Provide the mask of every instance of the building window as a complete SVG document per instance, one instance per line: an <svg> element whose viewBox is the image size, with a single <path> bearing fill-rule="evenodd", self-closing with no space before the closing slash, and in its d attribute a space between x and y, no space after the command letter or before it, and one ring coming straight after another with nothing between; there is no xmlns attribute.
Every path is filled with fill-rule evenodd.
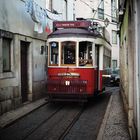
<svg viewBox="0 0 140 140"><path fill-rule="evenodd" d="M63 7L63 16L66 21L68 18L68 4L67 0L64 0Z"/></svg>
<svg viewBox="0 0 140 140"><path fill-rule="evenodd" d="M116 4L116 0L111 0L111 12L112 22L117 22L117 13Z"/></svg>
<svg viewBox="0 0 140 140"><path fill-rule="evenodd" d="M52 0L46 0L46 8L50 10L51 11L53 11L53 5Z"/></svg>
<svg viewBox="0 0 140 140"><path fill-rule="evenodd" d="M114 70L117 66L117 60L112 60L112 67Z"/></svg>
<svg viewBox="0 0 140 140"><path fill-rule="evenodd" d="M98 8L98 18L100 19L104 19L104 9Z"/></svg>
<svg viewBox="0 0 140 140"><path fill-rule="evenodd" d="M117 31L112 30L112 44L117 44Z"/></svg>
<svg viewBox="0 0 140 140"><path fill-rule="evenodd" d="M98 13L98 18L100 19L104 19L104 0L99 0Z"/></svg>
<svg viewBox="0 0 140 140"><path fill-rule="evenodd" d="M11 41L13 41L9 38L4 38L6 37L2 38L2 53L3 67L3 72L10 72L11 70Z"/></svg>

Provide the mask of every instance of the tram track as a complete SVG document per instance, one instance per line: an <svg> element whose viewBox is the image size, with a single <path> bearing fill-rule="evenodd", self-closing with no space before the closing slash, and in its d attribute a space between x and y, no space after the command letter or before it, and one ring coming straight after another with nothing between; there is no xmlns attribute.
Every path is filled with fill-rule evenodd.
<svg viewBox="0 0 140 140"><path fill-rule="evenodd" d="M83 106L80 112L79 110L79 112L76 117L75 117L71 123L67 128L58 139L59 140L63 140L67 134L68 134L70 130L79 118L81 115L84 109L84 108Z"/></svg>
<svg viewBox="0 0 140 140"><path fill-rule="evenodd" d="M42 125L47 121L53 117L51 116L53 116L63 108L63 106L61 105L57 106L55 105L51 105L48 103L45 104L41 106L37 109L31 112L25 116L17 120L17 122L13 122L11 125L6 127L0 131L0 139L4 140L8 140L12 138L12 139L17 140L24 140L31 134L35 131ZM18 128L19 132L15 134L15 132Z"/></svg>
<svg viewBox="0 0 140 140"><path fill-rule="evenodd" d="M25 140L33 140L31 139L37 140L41 140L45 139L50 140L63 140L64 138L75 123L79 118L82 113L84 106L80 106L80 107L75 106L75 108L70 106L62 106L61 108L54 113L48 118L45 120L32 131L29 131L31 132L22 139Z"/></svg>
<svg viewBox="0 0 140 140"><path fill-rule="evenodd" d="M38 126L31 131L30 132L29 134L25 136L22 140L25 140L27 138L40 127L46 122L50 120L48 119L51 119L56 113L60 111L63 107L62 106L59 108L54 112L45 120L41 122Z"/></svg>

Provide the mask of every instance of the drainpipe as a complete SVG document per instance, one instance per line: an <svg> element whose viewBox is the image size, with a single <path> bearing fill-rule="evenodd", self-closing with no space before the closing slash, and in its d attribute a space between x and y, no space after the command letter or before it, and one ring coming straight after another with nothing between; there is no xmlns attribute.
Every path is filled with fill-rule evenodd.
<svg viewBox="0 0 140 140"><path fill-rule="evenodd" d="M136 43L136 60L135 58L136 62L136 96L137 104L136 102L137 108L137 139L140 140L140 75L139 77L140 73L140 55L139 55L140 53L139 38L138 38L140 34L140 27L138 28L139 23L140 25L140 21L138 17L139 17L140 11L138 11L139 5L140 7L140 2L139 2L135 0L134 0L136 12L135 17L135 25L136 29L135 32L136 30L135 34L136 40L135 39Z"/></svg>

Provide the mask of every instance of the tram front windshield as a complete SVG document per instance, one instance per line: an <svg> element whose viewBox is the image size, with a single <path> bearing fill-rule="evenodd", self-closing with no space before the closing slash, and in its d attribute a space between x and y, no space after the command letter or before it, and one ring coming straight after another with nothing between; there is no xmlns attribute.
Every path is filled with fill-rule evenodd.
<svg viewBox="0 0 140 140"><path fill-rule="evenodd" d="M59 65L63 66L68 65L72 65L77 66L77 65L82 67L85 66L92 66L93 64L93 49L92 42L84 41L79 42L76 46L77 42L71 41L64 41L59 43L57 42L50 42L49 45L49 65L53 66ZM60 43L60 47L59 45Z"/></svg>

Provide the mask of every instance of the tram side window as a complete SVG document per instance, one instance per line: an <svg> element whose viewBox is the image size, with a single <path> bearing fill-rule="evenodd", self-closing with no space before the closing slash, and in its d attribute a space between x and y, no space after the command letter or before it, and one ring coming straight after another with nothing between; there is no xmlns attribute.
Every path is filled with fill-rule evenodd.
<svg viewBox="0 0 140 140"><path fill-rule="evenodd" d="M50 53L49 58L50 56L49 60L50 60L49 64L52 65L58 65L58 42L50 42L49 47L50 45Z"/></svg>
<svg viewBox="0 0 140 140"><path fill-rule="evenodd" d="M92 43L91 42L83 41L84 42L80 42L79 45L79 66L89 66L87 65L92 66L93 62L92 59Z"/></svg>
<svg viewBox="0 0 140 140"><path fill-rule="evenodd" d="M61 62L62 66L64 64L76 64L76 56L75 58L76 52L76 43L71 41L64 41L66 42L62 42L62 46L61 51L62 49L61 56Z"/></svg>

